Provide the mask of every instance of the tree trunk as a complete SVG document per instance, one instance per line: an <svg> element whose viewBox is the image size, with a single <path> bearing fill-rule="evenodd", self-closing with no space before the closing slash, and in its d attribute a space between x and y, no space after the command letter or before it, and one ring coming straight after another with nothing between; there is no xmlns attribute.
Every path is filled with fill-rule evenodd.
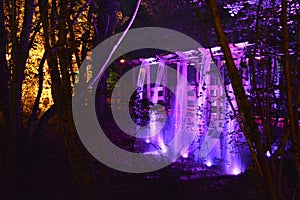
<svg viewBox="0 0 300 200"><path fill-rule="evenodd" d="M14 179L15 163L17 160L16 153L18 149L19 152L23 152L18 155L18 158L22 158L27 154L23 151L24 145L23 135L22 110L22 104L21 100L22 96L22 83L24 79L24 73L27 57L28 59L29 49L30 33L32 25L33 16L34 8L34 0L26 0L25 2L24 19L21 32L20 37L18 37L18 26L16 18L19 13L17 12L16 3L15 1L8 1L11 6L10 26L11 30L12 52L12 64L11 68L12 74L10 92L9 131L6 142L7 144L7 152L4 170L5 171L4 182L4 199L12 199L12 191Z"/></svg>
<svg viewBox="0 0 300 200"><path fill-rule="evenodd" d="M289 59L289 37L288 33L287 14L287 0L282 0L282 11L281 15L282 19L283 34L283 38L284 60L284 73L286 81L287 97L287 103L289 120L289 124L291 132L292 139L294 152L294 157L297 173L297 183L298 181L297 188L297 196L300 197L300 142L300 137L297 130L298 124L296 117L294 106L296 106L295 101L297 97L295 95L295 89L293 85L291 72L292 73L291 65Z"/></svg>
<svg viewBox="0 0 300 200"><path fill-rule="evenodd" d="M43 71L45 62L46 62L47 57L47 53L45 52L43 56L41 61L40 62L38 69L39 77L38 84L39 84L38 88L38 92L33 105L33 108L29 117L28 126L27 124L26 132L30 138L31 137L33 136L33 128L37 118L38 117L39 103L40 102L43 90L43 86L44 76Z"/></svg>
<svg viewBox="0 0 300 200"><path fill-rule="evenodd" d="M67 19L68 15L67 6L68 1L62 1L59 8L60 12L60 20L58 26L58 41L56 41L54 33L45 33L45 48L48 55L47 61L48 61L52 83L52 94L54 102L57 108L57 112L60 117L60 125L68 157L73 174L76 180L81 197L81 199L86 199L95 200L100 199L93 183L93 179L89 173L89 169L84 160L80 152L79 143L72 115L72 100L71 71L69 51L67 40ZM44 30L49 30L49 23L47 17L48 9L48 4L47 0L40 0L39 4L43 26ZM56 15L58 7L55 2L52 2L51 11L51 20L53 20ZM50 43L57 46L57 51L53 52ZM50 22L53 29L55 27L52 21Z"/></svg>
<svg viewBox="0 0 300 200"><path fill-rule="evenodd" d="M4 181L2 187L3 185L3 199L6 200L12 199L12 191L14 178L13 176L15 167L16 147L16 119L15 121L16 115L15 117L16 109L16 94L14 82L12 82L16 79L13 77L12 79L10 93L10 107L9 126L8 124L9 130L5 138L5 147L7 151L6 151L4 167L4 175L2 181ZM12 54L13 66L14 66L16 58L17 43L17 37L16 32L17 34L16 23L16 7L13 1L9 1L12 5L11 16L11 21L10 19L11 24L12 44L12 49L13 47Z"/></svg>
<svg viewBox="0 0 300 200"><path fill-rule="evenodd" d="M254 118L252 111L243 87L241 78L233 60L231 52L229 47L227 41L225 34L223 30L221 21L216 2L216 0L207 0L208 6L211 12L215 28L216 33L218 38L218 41L221 47L225 57L227 69L232 85L243 123L247 133L253 133L250 135L245 135L245 137L249 138L255 145L257 152L260 164L261 164L262 170L264 177L265 182L268 189L269 195L271 199L278 199L276 192L275 187L272 176L271 171L267 163L262 144L260 140L260 135L256 124Z"/></svg>
<svg viewBox="0 0 300 200"><path fill-rule="evenodd" d="M11 167L6 165L8 153L7 151L8 149L7 142L8 144L8 135L9 119L10 101L8 84L9 78L9 73L6 58L7 33L5 29L4 1L0 1L0 36L1 34L0 41L0 103L1 107L0 108L3 114L5 119L4 130L0 134L0 198L6 200L9 195L6 190L10 189L7 185L7 181L10 181L10 177L7 174L7 170Z"/></svg>
<svg viewBox="0 0 300 200"><path fill-rule="evenodd" d="M7 33L5 29L5 21L4 8L3 1L0 1L0 36L1 34L0 41L0 100L1 106L0 108L5 118L6 126L9 124L9 104L10 106L9 99L9 87L8 89L9 73L6 58Z"/></svg>

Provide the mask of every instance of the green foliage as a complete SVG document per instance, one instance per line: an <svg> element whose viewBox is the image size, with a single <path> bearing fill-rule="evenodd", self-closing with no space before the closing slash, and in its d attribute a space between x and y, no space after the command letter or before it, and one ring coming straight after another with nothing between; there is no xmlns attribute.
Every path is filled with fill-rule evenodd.
<svg viewBox="0 0 300 200"><path fill-rule="evenodd" d="M109 73L106 83L107 81L107 90L110 94L112 92L118 81L120 77L120 75L112 70L113 69L109 69Z"/></svg>

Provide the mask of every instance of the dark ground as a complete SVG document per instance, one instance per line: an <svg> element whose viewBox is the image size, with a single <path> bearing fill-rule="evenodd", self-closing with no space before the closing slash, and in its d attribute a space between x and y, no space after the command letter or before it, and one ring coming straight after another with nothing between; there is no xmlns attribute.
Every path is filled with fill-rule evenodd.
<svg viewBox="0 0 300 200"><path fill-rule="evenodd" d="M213 170L205 170L201 172L187 172L183 167L185 166L178 163L156 172L145 174L128 174L109 169L109 176L113 200L171 200L225 199L264 199L263 192L256 189L260 181L255 180L254 176L248 173L237 176L217 176ZM18 164L15 192L15 200L76 200L78 196L76 185L68 162L63 141L57 126L50 123L45 132L37 138L38 142L32 155L30 161ZM102 176L99 167L100 163L94 161L95 168L97 169L97 179L101 182ZM197 178L190 180L179 180L183 176L188 177L197 176ZM99 191L103 193L103 189L99 186Z"/></svg>

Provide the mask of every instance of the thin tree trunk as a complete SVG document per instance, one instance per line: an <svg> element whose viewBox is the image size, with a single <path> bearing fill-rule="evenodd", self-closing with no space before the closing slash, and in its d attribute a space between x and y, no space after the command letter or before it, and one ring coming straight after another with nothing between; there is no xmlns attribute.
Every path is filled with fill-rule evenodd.
<svg viewBox="0 0 300 200"><path fill-rule="evenodd" d="M261 164L264 177L268 190L271 199L278 199L276 192L271 172L264 154L264 150L262 144L260 140L260 135L257 128L252 111L243 87L241 78L233 60L231 52L227 42L220 18L219 12L217 6L216 0L207 0L208 6L211 12L215 28L219 43L225 56L226 64L229 75L233 88L236 99L243 122L248 133L252 132L252 135L244 135L247 137L254 143L256 148L260 164Z"/></svg>
<svg viewBox="0 0 300 200"><path fill-rule="evenodd" d="M12 199L12 191L14 178L13 176L15 168L16 148L16 133L17 131L16 126L17 128L16 119L16 89L14 80L16 79L14 74L16 70L17 69L13 68L12 77L11 87L10 92L10 103L11 101L10 108L10 117L9 132L7 136L7 140L5 141L7 144L7 152L5 156L4 170L4 174L3 181L4 181L3 188L3 198L4 200L8 200ZM15 66L16 62L16 60L15 62L17 56L16 51L18 47L18 42L16 32L17 34L16 19L16 7L14 2L10 1L9 3L12 4L11 11L11 24L12 44L13 52L12 50L12 55L13 67Z"/></svg>
<svg viewBox="0 0 300 200"><path fill-rule="evenodd" d="M39 104L43 90L43 86L44 76L43 71L45 62L47 58L47 53L45 52L39 65L38 70L39 75L39 79L38 83L39 83L38 89L38 93L35 99L35 100L32 111L31 110L31 115L29 116L29 120L26 132L30 137L33 135L33 130L34 124L38 116Z"/></svg>
<svg viewBox="0 0 300 200"><path fill-rule="evenodd" d="M287 16L287 0L282 0L282 11L281 15L282 19L283 34L283 38L284 60L284 65L285 73L284 73L286 81L287 97L288 116L289 116L292 140L293 144L294 153L294 157L297 173L297 181L298 197L300 197L300 147L299 149L300 142L298 133L297 129L298 125L298 123L296 120L296 116L294 112L294 105L295 107L294 100L294 89L292 81L292 75L291 77L292 70L290 65L289 56L289 37L288 33Z"/></svg>
<svg viewBox="0 0 300 200"><path fill-rule="evenodd" d="M197 4L195 3L193 3L196 13L199 17L202 22L202 26L204 33L205 40L207 45L208 46L211 57L215 65L217 66L217 64L213 54L207 33L207 29L203 20L203 16L199 9ZM255 154L255 150L252 143L251 143L250 139L246 137L247 143L249 147L250 151L250 155L252 160L254 169L256 169L261 176L262 176L262 172L258 161L257 155ZM225 87L225 92L227 100L228 101L236 119L237 119L240 128L244 133L247 131L244 127L243 123L241 119L233 105L232 101L226 88ZM250 134L248 133L247 133L245 134Z"/></svg>
<svg viewBox="0 0 300 200"><path fill-rule="evenodd" d="M67 37L66 21L67 17L67 1L62 1L59 8L60 12L60 17L61 19L58 25L58 45L53 32L49 38L49 33L45 33L45 47L48 54L48 61L52 83L52 95L57 108L57 112L60 117L60 126L64 140L68 157L73 174L77 182L78 187L82 199L86 199L95 200L100 198L93 184L92 178L89 175L88 167L86 165L79 149L79 144L75 127L72 116L72 97L71 74L71 68L69 60ZM47 17L47 11L48 5L47 0L40 0L39 3L44 30L48 30L49 24ZM52 2L51 11L52 20L53 20L58 8L56 4ZM50 44L50 40L53 45L57 45L57 51L53 52ZM53 22L51 22L53 28Z"/></svg>
<svg viewBox="0 0 300 200"><path fill-rule="evenodd" d="M8 199L8 194L6 190L11 188L7 185L7 181L10 181L10 177L6 174L8 169L11 167L12 163L8 164L6 159L8 155L9 157L7 144L8 140L9 133L8 135L9 120L9 116L10 107L8 82L9 80L9 73L6 58L7 33L5 29L5 24L4 5L4 1L0 1L0 36L1 34L0 41L0 98L1 110L4 116L5 120L5 125L4 129L0 134L0 198L5 200Z"/></svg>
<svg viewBox="0 0 300 200"><path fill-rule="evenodd" d="M4 2L0 0L0 36L1 34L0 41L0 96L1 108L0 108L5 118L6 126L8 126L9 122L9 87L8 89L9 73L6 58L7 33L5 29L5 23L4 6Z"/></svg>
<svg viewBox="0 0 300 200"><path fill-rule="evenodd" d="M24 20L21 29L20 39L18 36L18 24L16 19L18 14L16 4L16 2L11 0L9 3L11 5L10 26L11 31L12 51L12 65L11 67L12 75L10 93L10 116L9 133L7 143L7 152L5 166L5 175L3 179L5 181L4 190L4 199L9 199L13 198L12 190L14 182L14 178L15 164L17 160L16 154L17 150L23 153L17 158L28 155L23 151L23 139L18 136L22 136L23 129L22 116L22 104L21 100L22 94L22 83L24 79L24 72L27 58L28 58L30 36L30 32L32 25L34 6L34 0L25 0ZM17 143L17 136L20 143Z"/></svg>
<svg viewBox="0 0 300 200"><path fill-rule="evenodd" d="M1 104L0 110L1 110L3 114L5 119L5 124L6 128L9 124L9 87L8 89L9 74L6 57L7 33L5 29L5 23L4 6L3 1L0 1L0 35L3 37L0 37L0 106ZM2 136L3 132L2 134L1 132L0 137ZM0 139L0 141L4 141L2 140Z"/></svg>
<svg viewBox="0 0 300 200"><path fill-rule="evenodd" d="M68 59L69 55L67 54L68 50L66 47L68 46L66 39L67 39L67 33L65 28L67 23L68 18L67 9L67 1L61 2L60 7L62 20L60 21L59 28L59 36L58 51L60 67L62 76L63 90L63 96L60 98L64 98L64 110L58 110L62 115L63 134L65 141L69 158L72 164L71 168L72 167L82 187L84 196L88 195L90 199L97 199L97 193L95 188L92 183L92 179L88 176L86 163L84 163L84 159L80 153L79 148L75 126L73 123L72 110L72 97L71 74L71 67L73 67L69 65ZM70 29L71 27L67 27Z"/></svg>

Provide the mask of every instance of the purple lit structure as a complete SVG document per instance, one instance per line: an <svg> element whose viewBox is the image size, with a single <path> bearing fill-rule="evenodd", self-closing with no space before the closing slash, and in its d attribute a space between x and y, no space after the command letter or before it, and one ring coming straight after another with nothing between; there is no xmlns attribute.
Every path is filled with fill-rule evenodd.
<svg viewBox="0 0 300 200"><path fill-rule="evenodd" d="M239 125L233 114L233 109L237 111L237 106L230 82L226 74L225 63L220 47L211 48L216 63L214 63L208 50L201 48L184 52L176 52L176 54L160 55L150 58L136 60L130 62L138 63L142 66L137 70L133 70L132 73L134 87L140 88L139 99L148 98L154 105L150 110L150 116L149 127L143 130L143 135L150 135L143 140L146 147L145 154L157 154L157 156L172 155L171 158L174 162L179 157L192 159L196 163L200 165L209 167L216 166L221 166L223 174L229 174L236 175L242 173L247 167L250 162L249 150L247 146L242 146L245 142L245 138L240 130ZM248 61L245 57L244 51L246 47L251 45L246 42L233 45L230 46L236 65L240 70L245 90L249 96L251 88L251 80L248 67L242 67L243 63L247 66ZM166 87L166 83L174 81L174 77L170 77L169 67L177 71L177 76L175 82L171 85L172 91ZM183 133L178 141L172 142L178 131ZM193 140L192 144L188 146L180 143L185 140ZM232 99L230 105L226 97L225 91L222 86L228 91L229 98ZM127 64L123 59L121 65ZM181 74L186 79L180 79ZM270 151L265 154L270 157ZM179 99L185 103L179 103ZM216 130L222 134L216 134Z"/></svg>

